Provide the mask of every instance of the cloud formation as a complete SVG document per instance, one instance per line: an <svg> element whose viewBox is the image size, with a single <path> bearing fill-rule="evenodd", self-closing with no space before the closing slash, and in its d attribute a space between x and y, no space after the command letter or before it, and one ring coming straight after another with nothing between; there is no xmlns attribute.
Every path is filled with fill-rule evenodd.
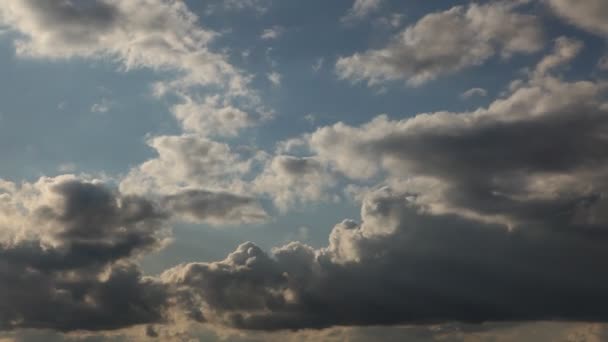
<svg viewBox="0 0 608 342"><path fill-rule="evenodd" d="M253 182L253 187L254 191L259 193L268 194L275 204L280 210L285 211L294 205L321 200L328 200L328 189L334 185L335 181L330 171L315 158L307 157L298 157L286 155L278 155L268 162L265 167L263 172L256 177Z"/></svg>
<svg viewBox="0 0 608 342"><path fill-rule="evenodd" d="M2 193L0 207L4 215L1 224L4 233L9 232L0 242L0 330L10 330L20 328L41 328L63 331L82 330L105 330L161 321L163 311L167 304L168 296L165 285L143 275L133 262L139 255L162 247L168 235L166 224L166 213L153 203L141 197L125 196L110 190L96 181L83 181L70 176L63 176L55 178L42 178L37 182L20 186L6 183Z"/></svg>
<svg viewBox="0 0 608 342"><path fill-rule="evenodd" d="M605 224L605 218L599 213L605 205L604 195L606 176L602 170L608 161L608 155L604 153L606 121L606 84L601 81L583 81L567 82L543 73L557 65L556 61L563 61L564 51L571 51L577 43L558 39L555 52L541 61L529 80L514 83L510 94L491 103L488 107L465 113L438 112L418 115L414 118L394 121L383 115L360 127L353 127L340 123L319 129L308 137L310 146L320 160L324 160L346 176L355 179L368 179L385 171L393 181L407 180L413 189L428 188L420 197L431 211L458 213L464 216L502 223L509 226L536 223L550 226L577 223L583 224L592 223Z"/></svg>
<svg viewBox="0 0 608 342"><path fill-rule="evenodd" d="M380 49L375 49L345 57L339 58L336 64L336 70L340 78L356 82L366 81L368 85L375 85L388 81L404 80L415 86L432 80L442 75L453 73L466 68L481 64L499 53L504 59L514 54L537 52L543 47L543 34L539 20L534 15L517 12L517 2L494 2L486 4L471 4L467 6L457 6L445 11L428 14L392 38L388 45Z"/></svg>
<svg viewBox="0 0 608 342"><path fill-rule="evenodd" d="M208 50L216 32L203 29L182 1L153 0L27 1L0 4L0 21L20 34L16 44L19 55L40 58L110 58L127 68L179 71L178 77L157 87L173 89L182 101L171 109L185 133L152 137L146 142L158 155L131 169L115 188L95 179L65 175L19 184L0 180L0 331L29 328L61 331L122 329L141 325L148 336L164 338L163 325L186 321L215 327L267 331L294 329L319 329L338 326L408 325L463 322L559 320L608 322L608 300L605 294L608 224L608 84L603 80L567 80L559 73L583 48L583 43L572 38L557 37L553 50L486 107L466 112L432 112L395 120L383 114L359 126L340 122L284 142L273 156L252 147L211 140L219 136L235 138L258 120L232 103L233 96L244 95L248 77L228 63L225 55ZM342 78L374 84L401 79L415 85L483 63L493 57L537 52L545 43L537 16L520 13L519 2L498 2L461 6L427 15L398 34L386 47L339 59L336 68ZM317 248L293 241L267 252L251 241L241 244L223 260L185 263L168 269L158 276L145 276L137 264L143 255L162 249L171 238L170 223L183 221L216 225L260 223L269 218L258 197L270 200L280 210L336 197L335 188L346 183L359 190L362 211L358 220L346 219L332 227L326 246ZM604 29L596 16L605 6L591 0L585 5L547 0L555 11L582 28L604 35ZM379 7L380 1L355 1L350 14L360 19ZM217 94L204 97L184 90L194 85L219 86ZM227 7L252 7L260 1L225 1ZM462 96L485 95L485 89L473 88ZM278 87L281 74L271 73L267 79Z"/></svg>
<svg viewBox="0 0 608 342"><path fill-rule="evenodd" d="M267 330L323 328L332 326L418 324L461 322L561 320L572 321L608 321L608 303L604 299L605 268L608 214L608 153L608 120L607 85L601 81L566 81L551 74L558 66L572 59L581 46L575 40L557 39L554 51L538 63L527 79L512 83L509 92L486 107L466 113L431 112L402 120L390 120L384 115L356 128L342 123L321 128L304 138L315 155L309 158L281 157L276 164L286 163L284 173L312 172L324 165L354 180L368 180L383 175L385 185L363 195L360 221L345 220L333 227L327 247L316 249L296 241L266 252L251 242L242 244L223 261L184 264L166 271L160 279L178 288L178 306L193 318L241 329Z"/></svg>
<svg viewBox="0 0 608 342"><path fill-rule="evenodd" d="M601 0L575 1L577 0L545 0L554 11L557 14L573 24L578 26L593 33L608 36L608 23L605 18L608 16L608 5L605 1Z"/></svg>
<svg viewBox="0 0 608 342"><path fill-rule="evenodd" d="M73 1L46 1L27 0L15 2L6 2L0 5L0 22L23 35L15 43L18 55L40 58L64 58L77 57L114 59L127 69L138 68L148 68L156 70L176 70L183 73L178 79L157 85L159 89L180 88L196 85L209 85L222 86L233 94L241 94L246 92L247 77L231 65L222 54L210 51L208 44L217 36L216 32L198 27L197 18L182 1L142 0L119 1L113 0Z"/></svg>
<svg viewBox="0 0 608 342"><path fill-rule="evenodd" d="M415 195L384 188L370 194L364 201L362 208L362 224L348 220L336 225L331 234L328 247L317 250L296 242L277 248L269 255L252 243L242 244L222 262L186 264L167 271L161 276L166 282L177 284L182 292L181 305L209 322L245 329L268 330L322 328L337 325L378 325L411 323L415 324L460 321L467 322L530 320L583 320L604 321L608 318L607 303L600 299L605 279L602 260L605 256L605 234L600 233L592 237L572 231L560 232L519 230L510 232L498 226L482 224L452 215L428 215L415 202Z"/></svg>

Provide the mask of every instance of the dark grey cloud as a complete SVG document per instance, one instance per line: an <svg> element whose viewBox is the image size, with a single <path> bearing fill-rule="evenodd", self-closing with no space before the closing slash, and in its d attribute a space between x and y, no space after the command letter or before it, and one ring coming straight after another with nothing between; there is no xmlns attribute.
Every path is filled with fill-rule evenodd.
<svg viewBox="0 0 608 342"><path fill-rule="evenodd" d="M96 39L102 33L116 24L120 14L119 10L114 5L109 2L101 1L73 1L69 0L53 1L45 0L41 1L31 0L24 0L21 5L30 10L35 18L39 20L40 24L52 30L57 30L56 33L67 43L77 44L82 43L89 44L91 39Z"/></svg>
<svg viewBox="0 0 608 342"><path fill-rule="evenodd" d="M189 310L202 310L201 314L209 321L244 329L278 330L285 329L322 328L337 325L425 324L458 321L466 322L544 320L606 321L608 317L608 303L603 286L608 279L602 271L605 267L607 235L602 230L592 236L573 231L504 230L501 226L482 224L453 215L423 215L408 194L396 193L389 189L381 189L366 199L362 209L362 224L347 221L334 227L328 248L316 250L299 243L292 243L267 254L250 242L243 245L221 262L187 264L167 272L164 277L188 293Z"/></svg>
<svg viewBox="0 0 608 342"><path fill-rule="evenodd" d="M187 190L176 194L163 197L163 204L173 215L200 222L206 222L220 224L230 223L259 222L266 220L268 216L257 200L252 197L225 192L214 192L202 190Z"/></svg>
<svg viewBox="0 0 608 342"><path fill-rule="evenodd" d="M100 184L65 177L53 180L47 186L37 184L38 193L32 201L42 201L31 207L31 212L24 215L23 221L13 218L14 225L40 225L12 239L3 241L0 245L0 330L24 328L52 329L61 331L84 330L107 330L163 320L162 313L167 303L168 293L165 285L144 276L133 261L137 255L159 248L166 237L165 221L167 216L157 205L143 198L131 196L124 197ZM16 197L21 194L12 193Z"/></svg>
<svg viewBox="0 0 608 342"><path fill-rule="evenodd" d="M174 218L189 218L200 221L224 223L267 219L266 215L255 199L230 193L192 190L161 197L146 198L138 195L127 195L98 181L81 179L73 176L58 176L19 186L2 182L0 212L6 215L0 223L7 234L0 240L0 331L31 328L68 332L78 330L109 330L148 325L144 332L151 337L156 333L150 324L167 322L172 307L170 303L181 296L173 286L156 277L145 277L137 264L139 257L163 247L170 237L169 221Z"/></svg>

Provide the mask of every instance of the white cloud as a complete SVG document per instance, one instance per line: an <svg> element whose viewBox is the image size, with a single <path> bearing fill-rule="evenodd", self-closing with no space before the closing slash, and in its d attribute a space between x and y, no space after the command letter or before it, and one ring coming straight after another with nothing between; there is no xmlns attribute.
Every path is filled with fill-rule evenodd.
<svg viewBox="0 0 608 342"><path fill-rule="evenodd" d="M134 168L130 172L121 182L120 189L126 193L149 193L172 194L183 190L202 189L215 191L228 190L235 186L234 181L250 171L252 160L242 157L226 144L210 140L202 136L191 134L176 136L160 136L149 139L148 144L158 152L158 157L149 160Z"/></svg>
<svg viewBox="0 0 608 342"><path fill-rule="evenodd" d="M530 53L538 51L543 45L542 31L539 20L535 16L516 12L516 3L496 2L482 5L472 4L465 7L458 6L446 11L429 14L424 17L395 36L386 47L339 58L336 64L336 69L340 78L356 82L367 81L368 85L375 85L388 81L405 80L412 85L418 85L443 75L453 73L466 68L481 64L494 55L499 54L505 58L516 53Z"/></svg>
<svg viewBox="0 0 608 342"><path fill-rule="evenodd" d="M264 40L274 40L279 38L284 32L284 28L280 26L273 26L272 28L268 28L263 30L264 31L260 34L260 38Z"/></svg>
<svg viewBox="0 0 608 342"><path fill-rule="evenodd" d="M22 34L15 42L16 52L21 56L52 59L78 57L113 60L119 62L125 69L146 68L157 70L176 70L182 73L176 80L157 84L158 91L197 85L222 85L230 94L247 94L248 76L244 75L229 63L225 55L210 51L208 45L218 34L213 31L201 28L196 15L190 11L182 1L142 0L96 0L83 2L23 0L0 3L0 23Z"/></svg>
<svg viewBox="0 0 608 342"><path fill-rule="evenodd" d="M487 95L487 91L485 89L481 88L474 88L470 89L461 94L460 97L463 99L468 99L475 96L485 97Z"/></svg>
<svg viewBox="0 0 608 342"><path fill-rule="evenodd" d="M197 133L207 136L233 136L237 135L239 131L253 125L254 121L249 114L225 101L224 101L217 95L206 97L203 102L198 102L190 97L185 96L182 102L172 107L172 112L181 124L185 131Z"/></svg>
<svg viewBox="0 0 608 342"><path fill-rule="evenodd" d="M268 80L272 83L273 86L277 87L281 85L282 77L283 76L279 73L275 71L273 71L267 75Z"/></svg>
<svg viewBox="0 0 608 342"><path fill-rule="evenodd" d="M330 172L315 158L299 157L284 155L278 155L268 162L263 172L255 178L252 185L252 189L256 192L267 194L273 201L276 207L283 211L285 211L297 204L331 199L328 193L328 189L334 185L335 181Z"/></svg>

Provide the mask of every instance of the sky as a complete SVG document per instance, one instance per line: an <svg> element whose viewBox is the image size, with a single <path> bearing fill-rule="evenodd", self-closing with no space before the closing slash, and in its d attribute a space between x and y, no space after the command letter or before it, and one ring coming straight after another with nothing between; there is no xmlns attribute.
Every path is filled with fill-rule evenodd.
<svg viewBox="0 0 608 342"><path fill-rule="evenodd" d="M608 339L607 260L608 254L608 2L601 0L400 1L396 0L7 0L0 2L0 302L0 341L569 341L602 341Z"/></svg>

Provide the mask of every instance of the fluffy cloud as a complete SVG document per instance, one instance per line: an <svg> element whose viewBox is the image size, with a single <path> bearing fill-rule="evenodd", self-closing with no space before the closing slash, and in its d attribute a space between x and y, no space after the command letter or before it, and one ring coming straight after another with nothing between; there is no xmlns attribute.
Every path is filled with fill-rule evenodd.
<svg viewBox="0 0 608 342"><path fill-rule="evenodd" d="M608 220L601 212L606 206L605 194L607 174L603 171L608 162L605 131L608 124L605 83L589 81L566 82L544 73L571 57L573 51L581 47L575 42L561 39L557 41L555 53L541 61L528 81L514 82L511 93L476 111L464 113L443 112L423 114L405 120L390 120L383 115L360 127L353 127L340 123L319 129L308 137L309 144L317 156L348 177L355 179L367 179L385 172L393 180L406 180L416 193L425 188L418 200L425 203L430 211L458 213L465 216L514 226L524 222L553 225L592 224L605 224Z"/></svg>
<svg viewBox="0 0 608 342"><path fill-rule="evenodd" d="M36 182L19 185L3 181L0 185L1 238L0 243L0 330L31 328L62 331L85 330L111 330L153 323L166 323L177 312L171 302L176 298L175 287L157 278L144 276L137 265L137 260L145 254L160 249L170 241L169 220L173 217L214 224L260 221L266 219L266 214L253 198L226 193L218 193L192 190L153 199L122 193L105 185L100 181L83 179L68 175L41 179Z"/></svg>
<svg viewBox="0 0 608 342"><path fill-rule="evenodd" d="M208 136L236 136L240 130L252 126L254 122L249 114L225 101L221 101L220 97L216 95L207 97L202 102L196 101L189 97L185 97L183 102L176 105L172 108L172 112L181 124L184 130Z"/></svg>
<svg viewBox="0 0 608 342"><path fill-rule="evenodd" d="M190 221L214 224L259 222L268 217L256 199L246 193L250 186L240 179L248 174L252 166L257 160L265 158L256 152L246 153L251 155L246 156L233 150L226 144L210 140L198 135L182 135L180 136L161 136L150 139L147 143L157 151L158 157L147 161L132 169L120 184L121 191L131 194L144 194L159 198L175 217Z"/></svg>
<svg viewBox="0 0 608 342"><path fill-rule="evenodd" d="M530 53L538 51L543 45L542 31L538 20L535 16L516 12L516 3L502 2L481 5L472 4L465 7L458 6L446 11L428 14L392 38L390 43L382 49L372 50L339 59L336 64L336 69L340 78L356 82L365 81L370 85L402 79L413 85L417 85L434 79L441 75L455 72L465 68L481 64L496 54L506 57L516 53Z"/></svg>
<svg viewBox="0 0 608 342"><path fill-rule="evenodd" d="M214 188L218 189L227 186L235 178L248 172L251 165L251 160L243 158L226 144L218 142L196 135L181 135L179 136L159 136L148 141L149 145L157 151L158 157L147 161L132 170L121 182L121 189L127 192L142 193L152 191L158 191L168 193L187 188Z"/></svg>
<svg viewBox="0 0 608 342"><path fill-rule="evenodd" d="M608 85L600 81L564 81L550 73L574 57L581 47L580 43L560 37L552 53L540 61L527 80L512 83L509 92L486 107L467 113L434 112L402 120L391 120L383 115L357 128L340 123L321 128L304 138L314 155L308 158L280 156L269 164L274 178L313 175L328 168L354 180L368 180L383 176L385 185L362 196L361 221L345 220L333 227L327 247L316 249L295 241L266 253L250 242L241 245L223 261L185 264L168 270L160 277L165 284L176 289L178 306L194 319L241 329L270 330L316 328L356 325L388 325L412 323L561 320L607 321L608 303L602 300L605 252L608 199L608 141L605 134L608 129Z"/></svg>
<svg viewBox="0 0 608 342"><path fill-rule="evenodd" d="M567 0L545 0L556 13L570 22L586 30L602 35L608 36L608 21L605 20L608 15L608 2L601 0L589 0L585 1Z"/></svg>
<svg viewBox="0 0 608 342"><path fill-rule="evenodd" d="M385 188L372 193L365 199L362 208L362 223L347 220L333 228L328 247L316 250L300 243L290 243L268 254L252 243L242 244L222 262L186 264L167 271L162 276L163 280L180 288L182 305L195 317L204 317L207 322L247 329L275 330L284 329L321 328L336 325L363 325L462 321L469 322L515 320L604 320L608 318L607 303L600 299L605 279L602 260L607 256L604 248L606 236L601 230L592 235L575 231L525 230L509 231L498 226L481 224L451 215L428 215L417 205L414 195Z"/></svg>
<svg viewBox="0 0 608 342"><path fill-rule="evenodd" d="M119 1L115 0L75 1L70 0L54 1L25 0L16 2L5 2L0 5L0 22L22 35L15 43L18 55L40 58L64 58L77 57L114 59L128 69L145 67L157 70L176 70L183 73L177 80L157 84L159 91L196 85L212 85L225 87L230 93L235 95L247 93L248 78L226 61L226 56L210 51L208 45L218 33L197 26L197 18L182 1L142 0Z"/></svg>
<svg viewBox="0 0 608 342"><path fill-rule="evenodd" d="M334 178L329 171L316 158L290 156L286 155L278 155L268 162L264 170L253 182L253 188L256 192L268 194L272 199L277 207L284 211L296 204L317 200L328 199L327 191L335 182Z"/></svg>
<svg viewBox="0 0 608 342"><path fill-rule="evenodd" d="M155 280L144 277L132 261L137 256L163 246L167 236L166 215L157 205L141 197L125 196L110 190L95 181L84 181L68 176L53 178L42 178L38 182L4 188L0 206L5 214L1 223L4 232L11 231L10 236L4 236L0 244L0 330L9 330L20 328L43 328L63 331L78 330L103 330L161 321L168 297L166 286Z"/></svg>

